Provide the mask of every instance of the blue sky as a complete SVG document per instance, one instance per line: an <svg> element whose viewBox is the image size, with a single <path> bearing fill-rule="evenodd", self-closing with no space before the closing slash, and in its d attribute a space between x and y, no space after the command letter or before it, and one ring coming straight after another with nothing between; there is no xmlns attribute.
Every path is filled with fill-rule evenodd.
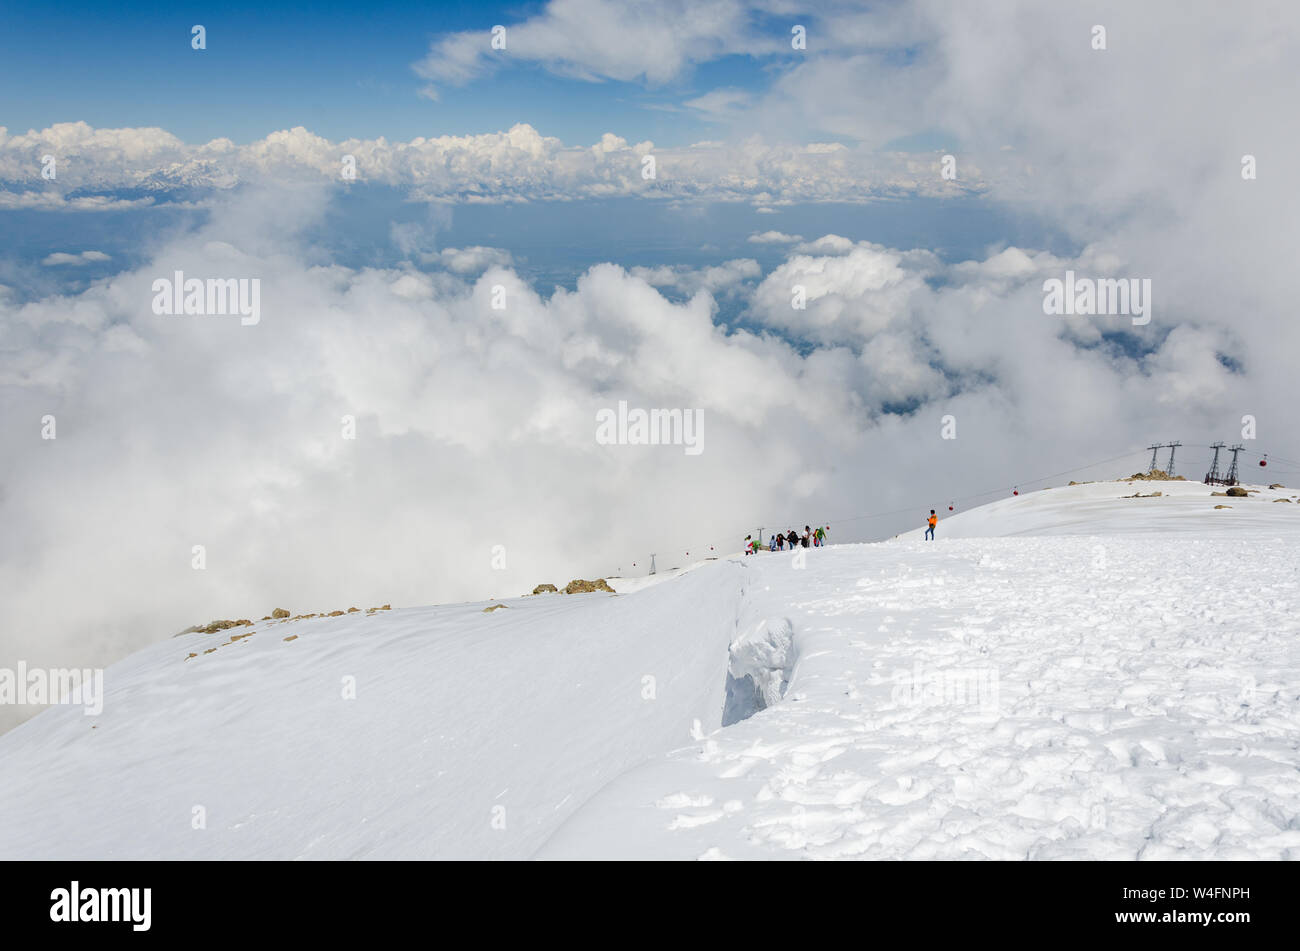
<svg viewBox="0 0 1300 951"><path fill-rule="evenodd" d="M774 134L791 142L854 142L831 123L807 127L784 125L781 111L734 126L690 105L702 95L735 97L747 108L806 59L788 47L792 20L808 22L814 51L825 34L814 19L751 10L718 31L682 16L682 33L703 35L704 48L682 38L683 64L652 81L653 57L642 57L640 76L614 78L620 63L601 62L600 48L618 44L619 24L593 25L591 37L572 40L585 57L576 70L564 61L563 40L535 56L497 56L465 80L432 78L419 64L450 37L487 48L492 27L559 20L561 34L573 23L545 3L394 3L370 5L326 1L305 12L287 4L235 3L189 8L147 3L15 8L0 43L0 82L11 92L0 113L10 135L81 121L96 129L132 129L127 141L148 141L142 130L157 126L191 146L222 138L246 147L279 130L301 127L336 144L353 138L401 143L418 137L489 136L523 123L570 148L590 145L611 132L632 144L652 139L657 150ZM689 207L626 198L639 190L637 156L624 156L618 169L576 172L588 189L563 193L575 179L562 169L547 203L445 206L436 245L509 247L520 272L543 287L572 285L585 269L606 259L628 266L711 265L742 256L774 266L786 248L746 243L755 232L781 230L813 237L832 232L901 247L929 247L946 259L977 256L988 246L1022 241L1053 248L1066 245L1031 212L1015 212L973 199L852 204L868 186L850 169L816 203L786 200L762 209L766 183L751 185L741 201L707 192L739 168L725 152L698 176L702 191ZM145 259L167 236L204 224L207 210L151 207L85 215L10 210L0 280L26 299L58 289L73 292ZM410 192L425 181L416 173L336 192L326 225L305 238L348 266L389 266L403 258L391 239L393 226L422 220L429 212ZM133 147L73 147L58 182L73 193L170 203L204 200L211 193L187 180L137 188L133 183L184 158L163 150L137 167L124 168L120 157ZM461 162L472 188L478 164L490 162L482 181L539 178L531 168L502 164L496 147L486 143ZM952 140L918 120L903 124L889 147L931 153ZM111 259L56 269L40 264L74 244L105 252ZM18 190L49 187L32 175L43 145L18 162L8 184ZM633 183L618 199L583 204L614 173ZM917 48L904 42L881 58L885 69L906 69L917 61ZM191 27L198 22L206 28L206 50L191 48ZM754 168L780 168L789 156L759 155ZM259 158L238 173L245 180L264 171ZM230 159L219 155L213 164L220 174ZM799 180L816 181L812 170L793 174ZM749 31L750 40L725 39Z"/></svg>
<svg viewBox="0 0 1300 951"><path fill-rule="evenodd" d="M412 69L440 36L481 29L485 44L493 24L513 25L539 12L542 3L355 3L326 0L305 10L284 3L226 3L184 7L163 3L11 5L0 41L0 84L6 91L0 121L11 133L79 120L101 128L161 126L191 144L223 136L242 144L297 125L330 139L462 135L496 131L524 121L571 144L589 144L606 132L671 146L710 136L710 125L676 106L715 87L758 90L772 77L752 56L729 55L702 64L670 82L654 85L608 79L596 82L560 76L529 64L514 64L459 87L444 87L437 102L418 95L426 83ZM198 22L207 29L207 50L191 49L191 27Z"/></svg>

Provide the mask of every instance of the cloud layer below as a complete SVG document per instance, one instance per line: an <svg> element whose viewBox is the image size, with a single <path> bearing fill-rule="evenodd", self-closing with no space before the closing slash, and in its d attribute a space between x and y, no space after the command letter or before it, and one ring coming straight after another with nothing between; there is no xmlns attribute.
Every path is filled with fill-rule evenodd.
<svg viewBox="0 0 1300 951"><path fill-rule="evenodd" d="M657 149L651 141L632 143L609 133L591 147L571 147L522 123L504 132L389 142L383 139L331 142L300 127L277 132L249 145L238 145L225 138L190 146L161 129L96 129L78 121L13 135L0 126L0 186L0 206L39 208L79 200L84 211L90 196L69 194L89 190L224 190L251 183L370 183L409 188L412 198L429 201L513 201L623 197L740 201L768 205L807 201L852 201L901 196L955 196L977 192L983 187L976 170L970 168L960 182L944 181L939 174L939 155L870 152L835 144L774 144L755 138L733 143L705 142L678 148ZM46 156L53 156L55 179L42 178Z"/></svg>

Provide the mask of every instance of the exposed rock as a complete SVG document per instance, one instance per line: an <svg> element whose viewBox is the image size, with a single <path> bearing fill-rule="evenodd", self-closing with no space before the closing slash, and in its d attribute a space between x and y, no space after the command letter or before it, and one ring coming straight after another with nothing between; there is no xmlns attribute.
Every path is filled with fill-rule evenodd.
<svg viewBox="0 0 1300 951"><path fill-rule="evenodd" d="M543 593L557 593L557 589L555 585L547 583L540 584L533 589L532 594L535 595Z"/></svg>
<svg viewBox="0 0 1300 951"><path fill-rule="evenodd" d="M335 610L337 611L330 612L327 616L331 617L342 616L345 612L339 610Z"/></svg>
<svg viewBox="0 0 1300 951"><path fill-rule="evenodd" d="M1233 507L1223 504L1217 504L1213 507L1216 509L1229 509Z"/></svg>
<svg viewBox="0 0 1300 951"><path fill-rule="evenodd" d="M1271 490L1283 489L1285 486L1279 483L1274 483L1276 484L1271 484L1267 487Z"/></svg>
<svg viewBox="0 0 1300 951"><path fill-rule="evenodd" d="M347 613L359 613L360 609L356 607L350 607L347 611Z"/></svg>
<svg viewBox="0 0 1300 951"><path fill-rule="evenodd" d="M283 637L283 641L288 642L297 639L299 635L295 635L291 635L284 638Z"/></svg>
<svg viewBox="0 0 1300 951"><path fill-rule="evenodd" d="M1229 497L1247 497L1247 490L1239 486L1233 486L1228 488L1225 495Z"/></svg>
<svg viewBox="0 0 1300 951"><path fill-rule="evenodd" d="M495 611L499 609L506 609L509 607L501 603L497 603L483 609L483 613L490 613Z"/></svg>
<svg viewBox="0 0 1300 951"><path fill-rule="evenodd" d="M597 579L590 581L579 579L574 579L564 588L564 593L568 594L579 593L588 593L598 591L602 591L610 593L616 593L608 585L604 579Z"/></svg>
<svg viewBox="0 0 1300 951"><path fill-rule="evenodd" d="M277 619L290 617L290 613L287 609L277 608L273 610L271 617Z"/></svg>
<svg viewBox="0 0 1300 951"><path fill-rule="evenodd" d="M1291 499L1283 497L1283 498L1274 499L1275 504L1277 502L1290 503Z"/></svg>
<svg viewBox="0 0 1300 951"><path fill-rule="evenodd" d="M1121 481L1186 481L1183 476L1175 476L1171 477L1166 471L1157 469L1149 473L1137 473Z"/></svg>

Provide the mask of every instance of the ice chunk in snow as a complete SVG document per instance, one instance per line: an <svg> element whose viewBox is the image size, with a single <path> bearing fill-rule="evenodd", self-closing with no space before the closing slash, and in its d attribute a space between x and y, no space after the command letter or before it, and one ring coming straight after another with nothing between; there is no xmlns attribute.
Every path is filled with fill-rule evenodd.
<svg viewBox="0 0 1300 951"><path fill-rule="evenodd" d="M782 698L788 685L795 654L792 624L787 617L767 618L732 641L728 669L726 706L724 710L723 726L730 725L774 704Z"/></svg>

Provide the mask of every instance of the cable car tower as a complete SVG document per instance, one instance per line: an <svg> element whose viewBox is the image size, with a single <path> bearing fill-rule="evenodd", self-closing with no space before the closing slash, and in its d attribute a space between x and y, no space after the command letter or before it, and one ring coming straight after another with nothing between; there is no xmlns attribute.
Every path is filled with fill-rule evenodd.
<svg viewBox="0 0 1300 951"><path fill-rule="evenodd" d="M1225 448L1225 444L1221 441L1212 444L1210 448L1214 449L1214 454L1210 470L1205 477L1204 483L1208 485L1218 485L1225 484L1219 470L1219 465L1220 451Z"/></svg>
<svg viewBox="0 0 1300 951"><path fill-rule="evenodd" d="M1230 448L1232 455L1232 459L1226 481L1226 485L1237 485L1238 453L1244 449L1243 444L1238 444Z"/></svg>

